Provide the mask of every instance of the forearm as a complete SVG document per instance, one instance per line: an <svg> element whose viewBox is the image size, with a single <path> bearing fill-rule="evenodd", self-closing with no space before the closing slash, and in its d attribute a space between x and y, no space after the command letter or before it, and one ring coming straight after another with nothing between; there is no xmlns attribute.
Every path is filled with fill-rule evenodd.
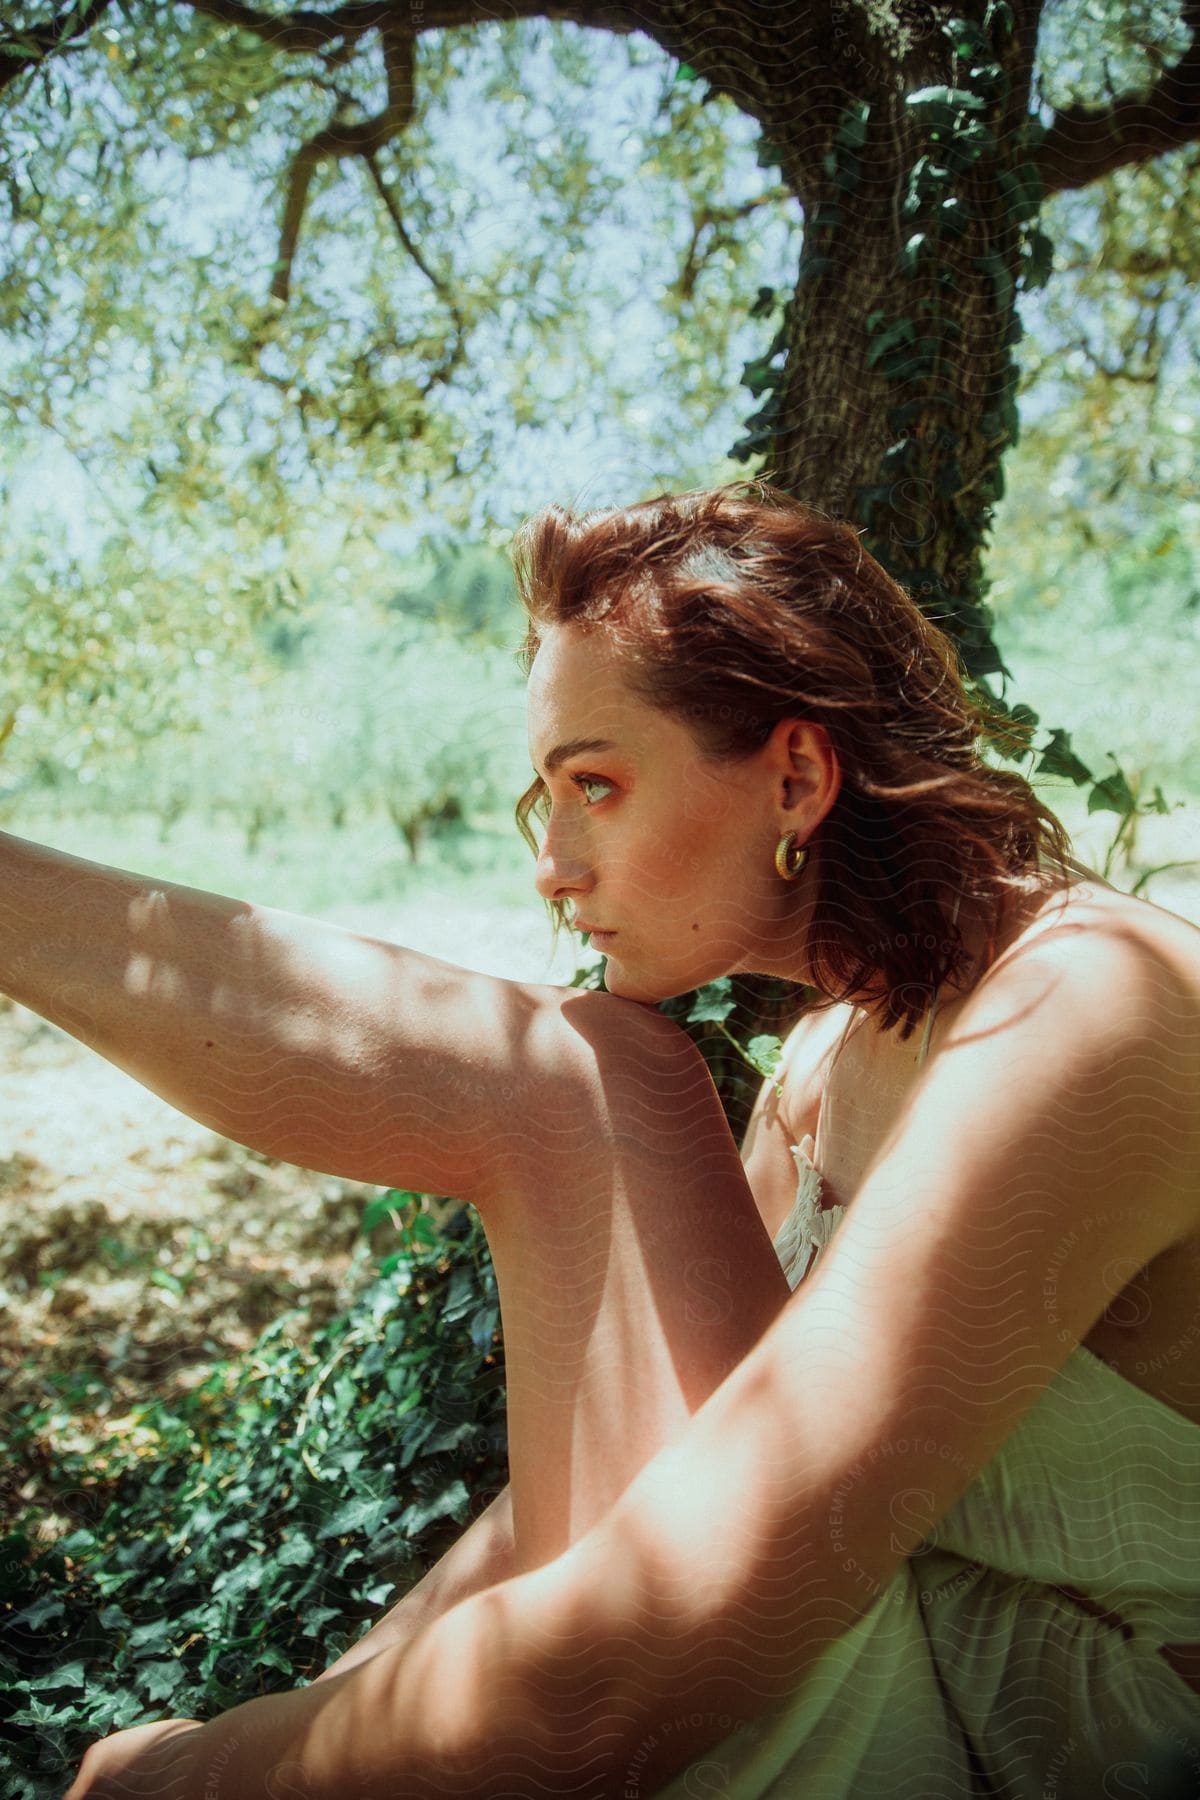
<svg viewBox="0 0 1200 1800"><path fill-rule="evenodd" d="M167 1745L173 1785L150 1754L122 1758L120 1785L80 1787L73 1796L110 1800L259 1800L281 1783L314 1800L443 1800L454 1795L500 1800L568 1792L578 1800L611 1800L631 1790L646 1800L719 1740L763 1717L748 1735L753 1743L827 1648L868 1612L900 1561L891 1511L858 1475L879 1451L875 1422L862 1407L806 1408L795 1402L796 1369L829 1374L845 1353L836 1348L837 1294L827 1304L784 1310L763 1339L694 1416L685 1435L651 1460L599 1522L555 1561L462 1600L411 1641L307 1689L250 1702ZM827 1527L835 1497L863 1560L830 1555Z"/></svg>
<svg viewBox="0 0 1200 1800"><path fill-rule="evenodd" d="M230 1084L238 1085L254 1052L253 1032L248 1032L248 931L253 909L244 902L173 885L94 863L0 832L0 990L72 1034L192 1116L223 1130L233 1122Z"/></svg>
<svg viewBox="0 0 1200 1800"><path fill-rule="evenodd" d="M509 1578L514 1574L514 1543L510 1486L506 1487L411 1591L317 1679L324 1682L364 1663L379 1652L406 1645L459 1602Z"/></svg>
<svg viewBox="0 0 1200 1800"><path fill-rule="evenodd" d="M97 864L0 832L0 990L60 1026L188 1115L227 1136L286 1162L372 1184L476 1198L489 1166L487 1147L495 1133L489 1073L512 1061L508 1018L494 1002L500 993L521 1020L537 1009L514 986L328 923Z"/></svg>

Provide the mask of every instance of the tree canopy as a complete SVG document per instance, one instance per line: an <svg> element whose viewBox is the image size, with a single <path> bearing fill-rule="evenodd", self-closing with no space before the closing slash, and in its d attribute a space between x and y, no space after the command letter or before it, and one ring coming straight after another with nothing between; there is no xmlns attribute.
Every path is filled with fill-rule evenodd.
<svg viewBox="0 0 1200 1800"><path fill-rule="evenodd" d="M969 673L991 697L1005 668L993 640L982 561L1026 380L1058 385L1043 428L1075 441L1112 492L1187 455L1182 433L1109 427L1193 381L1194 168L1200 131L1198 1L820 0L817 5L510 4L503 19L470 0L299 7L220 0L101 0L65 5L16 0L0 43L7 248L0 297L0 349L13 419L5 517L23 548L13 585L26 666L75 695L121 668L152 683L192 655L190 597L201 593L214 648L311 596L314 572L350 556L366 580L386 581L388 534L503 538L556 472L581 467L588 499L620 498L755 468L862 527L867 544L957 637ZM113 528L74 538L32 490L20 458L50 440L64 444ZM1090 780L1058 732L1046 766ZM1021 370L1022 313L1036 315L1037 343ZM86 598L98 579L113 596L97 617ZM1035 721L1013 709L1016 744ZM1119 507L1091 528L1120 532Z"/></svg>

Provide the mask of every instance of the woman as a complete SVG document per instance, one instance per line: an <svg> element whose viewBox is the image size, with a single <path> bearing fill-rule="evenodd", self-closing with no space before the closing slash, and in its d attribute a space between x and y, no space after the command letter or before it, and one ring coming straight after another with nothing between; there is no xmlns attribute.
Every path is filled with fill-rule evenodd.
<svg viewBox="0 0 1200 1800"><path fill-rule="evenodd" d="M608 996L492 980L366 937L3 841L3 986L215 1130L313 1170L469 1197L484 1217L500 1286L508 1377L511 1486L407 1600L309 1689L253 1702L205 1725L170 1720L119 1734L88 1753L73 1796L651 1795L1179 1795L1200 1791L1200 1130L1200 932L1167 912L1116 892L1068 857L1065 833L1018 776L986 765L951 646L864 551L854 533L765 488L739 486L577 519L551 508L523 530L516 561L528 613L529 731L536 780L518 811L545 820L536 884L607 955ZM810 982L821 993L789 1038L779 1084L765 1083L739 1159L700 1056L653 1003L737 970Z"/></svg>

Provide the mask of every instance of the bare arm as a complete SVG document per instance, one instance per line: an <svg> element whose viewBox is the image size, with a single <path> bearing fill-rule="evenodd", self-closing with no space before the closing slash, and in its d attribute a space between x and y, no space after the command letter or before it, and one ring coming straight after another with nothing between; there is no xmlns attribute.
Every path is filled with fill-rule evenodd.
<svg viewBox="0 0 1200 1800"><path fill-rule="evenodd" d="M515 1574L511 1489L507 1486L411 1591L318 1678L318 1682L345 1673L374 1656L377 1652L405 1645L457 1603Z"/></svg>
<svg viewBox="0 0 1200 1800"><path fill-rule="evenodd" d="M496 1178L497 1152L521 1118L521 1100L538 1092L538 1071L552 1056L561 990L500 980L320 921L115 869L0 833L0 991L56 1023L190 1116L224 1135L287 1162L354 1180L477 1199Z"/></svg>

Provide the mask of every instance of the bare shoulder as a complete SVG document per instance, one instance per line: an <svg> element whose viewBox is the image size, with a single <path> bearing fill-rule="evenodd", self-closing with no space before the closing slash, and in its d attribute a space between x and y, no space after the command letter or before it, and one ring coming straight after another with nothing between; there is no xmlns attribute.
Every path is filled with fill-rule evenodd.
<svg viewBox="0 0 1200 1800"><path fill-rule="evenodd" d="M856 1009L850 1003L839 1003L820 1010L806 1010L785 1038L777 1077L783 1090L780 1113L794 1142L814 1132L824 1087L837 1046Z"/></svg>
<svg viewBox="0 0 1200 1800"><path fill-rule="evenodd" d="M1119 1133L1123 1147L1136 1146L1145 1183L1152 1170L1181 1202L1180 1231L1200 1232L1200 936L1200 929L1175 914L1112 888L1090 873L1064 891L1038 897L984 975L939 1018L930 1073L946 1101L961 1086L963 1107L976 1107L981 1089L1018 1092L1027 1115L1037 1109L1030 1083L1073 1097L1092 1110L1091 1130Z"/></svg>
<svg viewBox="0 0 1200 1800"><path fill-rule="evenodd" d="M1186 1031L1200 1022L1200 927L1148 901L1113 888L1092 871L1075 864L1077 878L1070 885L1035 897L1019 912L991 967L978 984L980 991L1007 972L1007 986L1015 970L1026 969L1032 980L1060 978L1061 996L1086 1001L1089 976L1099 984L1098 1000L1109 994L1113 1007L1136 992L1151 1007L1156 999L1161 1023Z"/></svg>

